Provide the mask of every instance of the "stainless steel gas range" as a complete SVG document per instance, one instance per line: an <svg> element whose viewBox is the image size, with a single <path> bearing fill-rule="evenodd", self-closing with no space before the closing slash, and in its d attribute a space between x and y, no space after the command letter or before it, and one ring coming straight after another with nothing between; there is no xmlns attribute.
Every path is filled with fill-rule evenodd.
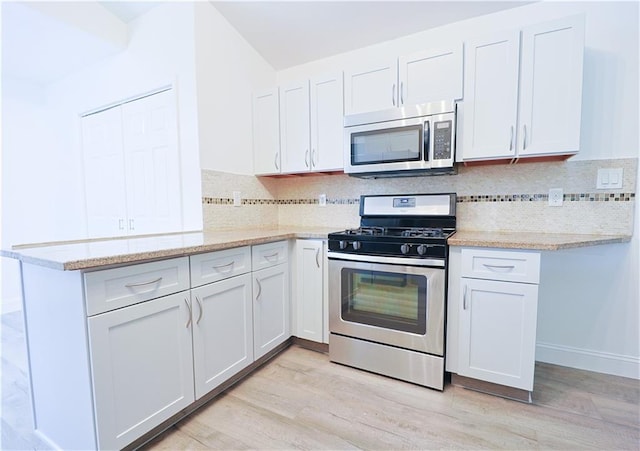
<svg viewBox="0 0 640 451"><path fill-rule="evenodd" d="M444 386L444 358L446 277L448 250L446 239L455 232L456 222L455 209L456 197L454 193L439 194L391 195L362 196L360 204L360 228L329 234L329 352L331 361L343 364L441 390Z"/></svg>

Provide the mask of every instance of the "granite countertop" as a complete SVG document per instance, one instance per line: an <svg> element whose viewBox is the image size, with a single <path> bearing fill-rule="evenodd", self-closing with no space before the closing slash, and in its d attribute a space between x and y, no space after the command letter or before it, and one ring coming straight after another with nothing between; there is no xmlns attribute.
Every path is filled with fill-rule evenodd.
<svg viewBox="0 0 640 451"><path fill-rule="evenodd" d="M16 246L11 250L0 250L0 255L60 270L92 270L113 265L130 264L159 259L185 256L230 248L289 239L302 238L326 239L328 234L337 230L338 228L290 226L286 227L181 233L141 237L64 242L33 245ZM543 250L558 250L605 244L630 242L631 236L625 235L599 235L544 233L464 231L458 230L447 242L452 246L491 247L501 248Z"/></svg>
<svg viewBox="0 0 640 451"><path fill-rule="evenodd" d="M458 231L448 239L448 245L453 246L488 247L540 250L558 250L614 243L625 243L631 240L631 235L602 235L580 234L550 233L515 232Z"/></svg>
<svg viewBox="0 0 640 451"><path fill-rule="evenodd" d="M89 270L112 265L136 263L157 259L185 256L230 248L296 238L309 238L326 239L329 232L335 232L337 228L307 227L292 227L258 229L194 232L141 237L95 240L16 246L11 250L2 250L0 255L59 270Z"/></svg>

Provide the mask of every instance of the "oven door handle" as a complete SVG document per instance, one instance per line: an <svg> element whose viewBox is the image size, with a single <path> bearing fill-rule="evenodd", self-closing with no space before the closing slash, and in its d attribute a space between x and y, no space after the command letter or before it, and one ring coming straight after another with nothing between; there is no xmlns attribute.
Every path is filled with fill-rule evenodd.
<svg viewBox="0 0 640 451"><path fill-rule="evenodd" d="M337 252L328 252L327 257L332 260L345 260L366 263L398 264L408 266L415 266L434 267L445 268L445 259L428 259L405 257L395 257L385 256L349 254Z"/></svg>

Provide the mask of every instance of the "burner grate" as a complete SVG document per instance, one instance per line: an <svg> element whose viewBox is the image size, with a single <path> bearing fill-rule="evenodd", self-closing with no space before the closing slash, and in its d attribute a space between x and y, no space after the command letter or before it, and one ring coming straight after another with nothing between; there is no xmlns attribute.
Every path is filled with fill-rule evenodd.
<svg viewBox="0 0 640 451"><path fill-rule="evenodd" d="M356 229L349 229L344 232L348 235L371 236L381 236L385 234L385 228L381 227L376 227L369 226L365 227L360 227Z"/></svg>

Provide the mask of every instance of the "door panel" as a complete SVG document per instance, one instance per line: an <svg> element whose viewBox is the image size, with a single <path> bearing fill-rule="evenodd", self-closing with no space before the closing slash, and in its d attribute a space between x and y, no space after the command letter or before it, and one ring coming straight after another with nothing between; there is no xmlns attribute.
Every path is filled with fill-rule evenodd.
<svg viewBox="0 0 640 451"><path fill-rule="evenodd" d="M194 321L193 332L195 386L197 400L253 362L253 336L251 282L251 274L245 274L192 289L192 297Z"/></svg>
<svg viewBox="0 0 640 451"><path fill-rule="evenodd" d="M519 32L498 33L465 44L465 86L464 90L465 102L463 122L463 160L502 158L511 158L516 156L516 128L518 101Z"/></svg>
<svg viewBox="0 0 640 451"><path fill-rule="evenodd" d="M98 430L99 449L120 449L192 403L194 399L192 348L188 292L182 292L91 317L89 321L90 348L93 372L96 419Z"/></svg>
<svg viewBox="0 0 640 451"><path fill-rule="evenodd" d="M121 111L119 106L81 118L83 156L85 180L88 237L93 238L121 235L126 235L126 221L127 215L126 192L121 121Z"/></svg>
<svg viewBox="0 0 640 451"><path fill-rule="evenodd" d="M127 183L129 223L130 232L135 234L177 231L181 229L181 207L180 166L177 137L175 109L175 100L172 89L122 105L123 123L123 136Z"/></svg>

